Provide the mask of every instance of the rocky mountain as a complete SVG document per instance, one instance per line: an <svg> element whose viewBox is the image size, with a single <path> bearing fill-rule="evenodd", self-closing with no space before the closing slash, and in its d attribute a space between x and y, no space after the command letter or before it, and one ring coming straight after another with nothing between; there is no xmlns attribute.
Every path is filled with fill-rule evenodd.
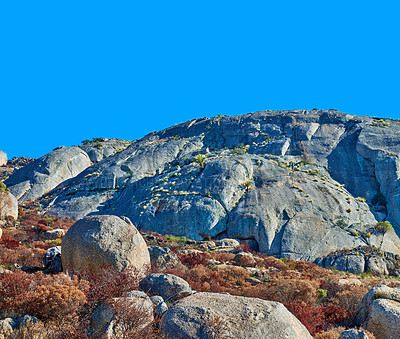
<svg viewBox="0 0 400 339"><path fill-rule="evenodd" d="M294 259L314 260L339 249L373 245L385 251L400 254L399 226L400 222L400 161L400 121L356 116L332 110L296 110L292 111L266 111L243 115L196 119L158 132L154 132L135 142L115 140L97 139L79 146L59 148L15 172L5 183L20 202L38 201L49 212L62 216L81 218L87 215L104 214L127 215L138 228L198 239L205 237L247 239L253 248L271 255L288 257ZM376 227L378 221L390 221L393 229Z"/></svg>

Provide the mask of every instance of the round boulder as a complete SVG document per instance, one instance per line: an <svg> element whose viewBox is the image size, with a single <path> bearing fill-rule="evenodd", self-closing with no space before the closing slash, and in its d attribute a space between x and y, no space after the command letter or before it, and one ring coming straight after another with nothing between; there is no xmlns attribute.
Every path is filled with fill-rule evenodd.
<svg viewBox="0 0 400 339"><path fill-rule="evenodd" d="M100 215L98 216L89 216L82 219L73 224L64 237L62 243L62 250L61 257L64 270L82 271L88 269L94 272L98 271L102 267L109 266L120 272L128 267L135 270L140 274L145 274L150 266L150 258L146 243L138 231L131 223L116 216L110 215Z"/></svg>
<svg viewBox="0 0 400 339"><path fill-rule="evenodd" d="M179 301L165 313L162 319L161 329L166 339L172 338L177 339L203 339L215 337L244 338L251 339L268 338L307 339L312 337L307 330L294 315L289 312L281 303L259 299L223 294L202 292L194 294Z"/></svg>

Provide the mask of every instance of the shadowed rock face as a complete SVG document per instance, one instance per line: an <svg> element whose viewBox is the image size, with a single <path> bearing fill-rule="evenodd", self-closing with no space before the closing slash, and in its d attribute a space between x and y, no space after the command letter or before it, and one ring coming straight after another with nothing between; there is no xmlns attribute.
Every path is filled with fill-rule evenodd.
<svg viewBox="0 0 400 339"><path fill-rule="evenodd" d="M297 259L313 260L337 249L372 244L389 252L400 253L398 236L400 220L400 161L400 121L358 117L336 111L296 111L259 112L240 116L207 118L193 120L147 136L116 153L83 170L79 174L64 182L45 199L40 202L55 214L80 218L89 214L106 214L127 215L139 228L201 239L200 233L218 237L242 237L254 239L260 250L269 254ZM371 231L378 220L389 220L395 228L384 235ZM18 182L16 190L23 180L15 180L16 172L7 184L13 190L11 183ZM203 164L193 160L199 153L207 157Z"/></svg>

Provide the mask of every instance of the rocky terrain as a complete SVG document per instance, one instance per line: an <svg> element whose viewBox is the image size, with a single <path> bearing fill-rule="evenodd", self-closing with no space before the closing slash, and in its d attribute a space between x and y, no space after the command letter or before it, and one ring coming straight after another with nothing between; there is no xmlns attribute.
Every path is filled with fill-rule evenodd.
<svg viewBox="0 0 400 339"><path fill-rule="evenodd" d="M247 241L251 248L269 255L313 261L331 254L337 250L366 246L373 246L384 252L400 254L399 227L400 222L399 167L400 141L400 121L356 116L332 110L295 110L291 111L266 111L243 115L196 119L146 136L135 142L98 138L78 146L59 148L15 172L4 182L20 203L37 201L44 210L59 216L68 216L78 219L88 215L105 214L126 215L139 229L187 237L195 240L230 237ZM386 229L377 226L377 222L389 221L394 227Z"/></svg>

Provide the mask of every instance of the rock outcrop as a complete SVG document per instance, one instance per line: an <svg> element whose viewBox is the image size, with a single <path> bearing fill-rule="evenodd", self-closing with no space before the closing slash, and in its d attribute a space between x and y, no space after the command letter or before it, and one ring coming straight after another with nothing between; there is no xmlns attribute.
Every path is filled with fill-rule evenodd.
<svg viewBox="0 0 400 339"><path fill-rule="evenodd" d="M18 216L18 202L14 196L10 193L9 192L4 190L4 191L0 190L0 221L5 219L11 217L15 220L17 220Z"/></svg>
<svg viewBox="0 0 400 339"><path fill-rule="evenodd" d="M306 328L281 304L277 302L267 301L256 298L248 298L226 294L208 293L197 293L178 302L163 315L161 327L162 332L166 338L198 339L220 337L256 339L263 338L283 338L298 339L312 338Z"/></svg>
<svg viewBox="0 0 400 339"><path fill-rule="evenodd" d="M0 150L0 166L3 166L7 164L7 154L4 152Z"/></svg>
<svg viewBox="0 0 400 339"><path fill-rule="evenodd" d="M358 308L355 323L357 326L361 326L374 334L377 339L394 339L400 337L400 329L398 325L400 321L400 289L396 288L390 288L384 285L378 285L371 289L363 298Z"/></svg>
<svg viewBox="0 0 400 339"><path fill-rule="evenodd" d="M143 238L134 226L130 223L116 216L104 215L98 216L91 216L83 218L72 225L63 239L61 257L64 270L82 271L86 269L96 271L106 266L119 271L129 268L136 270L138 274L144 274L150 267L150 258L146 243Z"/></svg>
<svg viewBox="0 0 400 339"><path fill-rule="evenodd" d="M109 156L91 156L92 161L98 161L71 179L62 183L48 195L40 200L43 206L56 215L81 218L89 214L104 214L127 215L139 228L201 240L205 236L217 239L228 237L243 239L252 243L253 248L271 255L307 260L314 260L338 249L369 245L373 245L384 251L400 254L399 226L400 222L400 196L396 193L400 186L400 121L396 120L359 117L332 110L260 112L238 116L197 119L157 132L152 133ZM16 172L9 180L10 189L23 193L21 200L39 195L17 188L27 184ZM382 235L373 231L376 221L389 220L394 229ZM88 153L99 145L80 146Z"/></svg>
<svg viewBox="0 0 400 339"><path fill-rule="evenodd" d="M19 202L28 202L43 196L61 183L74 177L92 164L87 153L77 147L60 147L42 157L32 162L18 170L9 178L5 182L12 194L16 196Z"/></svg>

